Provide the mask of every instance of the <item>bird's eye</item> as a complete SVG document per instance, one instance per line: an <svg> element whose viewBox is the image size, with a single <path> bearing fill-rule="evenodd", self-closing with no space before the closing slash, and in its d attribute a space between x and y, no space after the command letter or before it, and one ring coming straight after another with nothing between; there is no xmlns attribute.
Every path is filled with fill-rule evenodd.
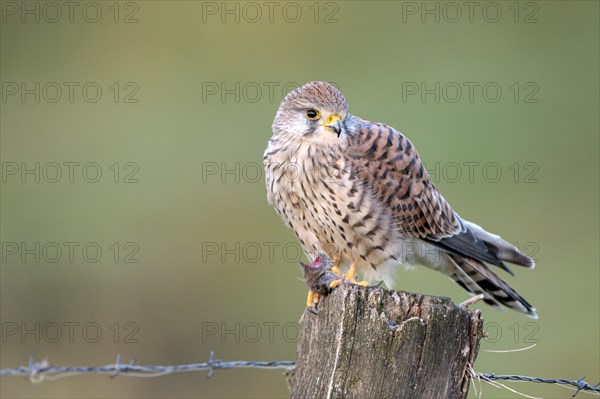
<svg viewBox="0 0 600 399"><path fill-rule="evenodd" d="M306 111L306 115L309 120L315 120L319 118L320 117L320 113L318 111L313 109L310 109Z"/></svg>

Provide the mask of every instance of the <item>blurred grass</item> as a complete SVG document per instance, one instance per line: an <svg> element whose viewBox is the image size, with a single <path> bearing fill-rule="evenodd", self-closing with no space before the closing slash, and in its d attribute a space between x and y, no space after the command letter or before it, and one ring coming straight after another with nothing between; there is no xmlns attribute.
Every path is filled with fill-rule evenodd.
<svg viewBox="0 0 600 399"><path fill-rule="evenodd" d="M0 267L1 319L2 323L97 322L104 333L99 343L87 343L78 334L72 344L64 337L57 344L4 335L0 359L1 368L24 364L30 354L63 365L105 364L120 352L124 360L162 364L204 361L211 350L225 360L293 360L296 346L283 332L283 325L299 321L306 292L295 257L283 255L281 247L296 240L266 203L263 178L255 182L210 176L202 183L202 169L208 161L226 165L260 163L284 83L333 80L348 98L352 114L388 123L409 135L427 163L499 162L506 177L493 184L481 179L438 182L439 188L460 214L513 242L537 244L538 267L533 271L517 270L517 278L507 280L537 307L541 318L534 323L513 312L500 313L482 305L487 326L501 328L502 336L482 345L483 349L508 349L527 346L531 339L540 341L534 350L508 354L480 353L476 366L479 371L577 379L584 374L592 384L600 380L598 215L599 181L598 2L539 1L538 24L513 23L509 14L499 22L421 23L417 16L402 23L402 2L339 2L338 24L313 23L308 3L301 3L305 17L293 25L276 16L274 23L220 23L218 16L202 23L202 2L139 2L138 24L113 24L107 6L100 22L21 23L13 18L1 24L0 71L2 82L98 82L105 91L99 103L6 101L1 104L1 156L3 162L99 162L105 174L99 182L20 183L13 177L1 185L2 242L97 242L105 250L99 263L84 262L79 255L74 263L21 262L12 257ZM281 373L256 370L217 371L210 381L200 374L176 375L144 380L87 376L36 385L14 378L1 380L1 397L280 397L288 395ZM402 103L402 82L498 82L504 90L502 101L420 102L416 96ZM216 95L202 101L202 82L248 83L279 82L274 102L264 95L256 102L222 100ZM444 276L419 267L412 272L398 271L398 288L464 300L466 293ZM258 243L263 255L254 263L250 252L237 263L233 255L202 257L202 242L228 245ZM262 335L258 342L203 334L208 322L231 329L259 323ZM137 104L112 103L108 85L134 81L139 87ZM113 183L109 165L131 161L139 165L138 184ZM513 103L508 87L514 82L536 82L538 103ZM115 263L108 247L113 243L137 242L139 263ZM536 162L538 184L513 183L509 165ZM110 325L132 321L138 324L137 343L114 342ZM558 387L518 385L527 394L555 398L570 394ZM507 397L507 393L486 387L484 397ZM271 260L267 255L268 242L280 243ZM264 323L278 323L271 341ZM509 3L499 2L507 14Z"/></svg>

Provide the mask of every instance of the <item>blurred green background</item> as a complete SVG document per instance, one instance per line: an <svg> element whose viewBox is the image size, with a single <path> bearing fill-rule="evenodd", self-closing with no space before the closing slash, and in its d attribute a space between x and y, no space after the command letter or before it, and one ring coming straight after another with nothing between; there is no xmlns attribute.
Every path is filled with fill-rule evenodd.
<svg viewBox="0 0 600 399"><path fill-rule="evenodd" d="M167 1L100 2L79 4L70 22L68 8L60 5L62 16L44 2L2 2L1 47L1 154L3 170L1 196L1 368L25 365L31 355L58 365L101 365L113 362L116 354L140 364L176 364L206 361L211 350L222 360L294 360L298 321L304 308L306 288L301 279L295 238L265 201L264 177L258 170L279 101L294 85L317 79L333 82L347 96L352 114L393 125L412 139L446 198L462 216L515 243L539 261L535 270L516 269L516 278L502 275L538 308L539 321L481 305L489 335L481 349L501 350L537 346L521 353L480 353L475 369L486 372L600 381L599 316L599 3L595 1L477 2L470 19L468 7L436 2L365 1L274 3ZM286 397L288 391L281 371L249 370L216 371L211 380L200 372L145 379L91 375L33 384L22 378L2 378L1 397L40 398ZM463 299L468 295L443 275L419 268L397 273L398 289ZM512 383L512 387L530 395L557 398L573 394L562 387ZM483 398L515 397L514 393L484 386ZM471 180L464 162L480 162ZM39 177L21 172L39 163ZM438 91L421 97L421 82L434 91ZM71 183L68 162L77 162ZM474 82L472 102L465 82ZM462 88L462 97L455 102L457 86ZM503 93L494 103L496 87ZM63 175L56 179L56 162ZM93 102L98 86L103 93ZM462 165L458 179L455 164ZM71 102L68 85L74 87Z"/></svg>

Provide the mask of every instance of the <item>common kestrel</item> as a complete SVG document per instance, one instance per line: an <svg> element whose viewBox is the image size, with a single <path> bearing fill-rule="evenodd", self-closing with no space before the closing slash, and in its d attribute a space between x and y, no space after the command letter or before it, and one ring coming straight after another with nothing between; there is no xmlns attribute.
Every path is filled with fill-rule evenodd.
<svg viewBox="0 0 600 399"><path fill-rule="evenodd" d="M484 294L484 302L499 308L503 305L537 318L534 308L485 264L495 265L512 274L505 261L529 268L534 268L534 261L505 240L462 218L452 209L431 181L412 143L402 134L390 126L362 119L349 113L346 99L337 89L325 82L311 82L289 93L281 103L272 126L273 133L264 155L268 201L289 227L293 230L306 254L313 261L321 250L335 260L334 270L341 278L330 283L334 287L344 282L366 285L366 281L356 282L356 273L361 272L367 279L382 279L390 286L393 268L398 265L423 265L447 275L472 294ZM314 293L309 293L308 305L312 304ZM343 276L340 268L348 270Z"/></svg>

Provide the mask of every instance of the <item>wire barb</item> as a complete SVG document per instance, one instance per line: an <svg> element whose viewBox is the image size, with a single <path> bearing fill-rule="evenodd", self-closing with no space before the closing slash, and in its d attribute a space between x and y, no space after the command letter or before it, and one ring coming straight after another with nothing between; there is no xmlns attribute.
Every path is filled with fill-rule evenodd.
<svg viewBox="0 0 600 399"><path fill-rule="evenodd" d="M35 383L41 382L45 379L54 380L64 377L91 373L108 374L111 380L120 375L124 375L132 377L157 377L174 373L201 371L207 371L207 378L211 378L216 369L250 368L273 369L288 369L295 366L297 362L291 361L223 361L215 358L214 352L210 351L208 362L176 365L136 365L134 360L127 364L121 363L121 356L117 354L114 364L102 366L81 366L75 367L51 366L47 360L35 362L34 357L30 356L28 365L14 368L0 369L0 377L17 376L23 376ZM555 379L546 379L535 377L516 375L496 375L492 373L483 373L473 372L470 377L494 381L515 381L539 383L569 385L576 388L573 398L581 391L586 391L600 394L600 383L593 386L584 380L584 375L577 380Z"/></svg>
<svg viewBox="0 0 600 399"><path fill-rule="evenodd" d="M198 363L174 365L136 365L134 360L127 364L121 362L121 356L117 355L114 363L102 366L78 366L74 367L52 366L45 360L37 363L31 355L27 366L23 366L14 368L0 369L0 377L15 376L23 376L34 382L40 382L45 378L51 380L78 374L88 374L92 373L107 374L112 379L120 375L125 375L133 377L156 377L168 374L199 371L208 371L207 377L211 377L215 369L246 368L285 369L294 366L295 361L235 361L227 362L214 358L214 352L211 352L207 363Z"/></svg>
<svg viewBox="0 0 600 399"><path fill-rule="evenodd" d="M516 375L496 375L492 373L488 374L484 373L477 373L480 377L491 380L496 381L502 380L513 381L532 382L536 383L557 384L569 385L574 386L578 390L571 396L574 397L581 391L588 391L598 393L600 393L600 383L593 386L584 381L584 376L577 380L555 379L546 379L535 377Z"/></svg>

